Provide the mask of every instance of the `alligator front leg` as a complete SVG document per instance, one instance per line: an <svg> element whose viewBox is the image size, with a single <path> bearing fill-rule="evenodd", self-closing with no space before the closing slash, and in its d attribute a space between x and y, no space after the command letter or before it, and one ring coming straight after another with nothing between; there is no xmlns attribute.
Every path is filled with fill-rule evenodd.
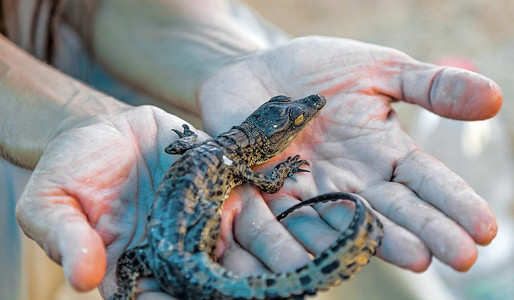
<svg viewBox="0 0 514 300"><path fill-rule="evenodd" d="M261 190L268 193L274 193L278 192L283 185L285 181L288 177L294 178L294 173L301 172L309 172L308 170L302 169L301 170L300 166L310 164L305 160L301 160L299 154L293 157L289 157L284 161L278 164L274 169L271 175L267 175L253 171L247 166L241 173L242 180L251 184L255 186Z"/></svg>
<svg viewBox="0 0 514 300"><path fill-rule="evenodd" d="M196 145L196 141L198 136L195 132L191 131L188 125L183 124L183 133L176 129L172 129L179 137L179 139L170 144L165 150L166 153L171 154L182 154L194 147Z"/></svg>

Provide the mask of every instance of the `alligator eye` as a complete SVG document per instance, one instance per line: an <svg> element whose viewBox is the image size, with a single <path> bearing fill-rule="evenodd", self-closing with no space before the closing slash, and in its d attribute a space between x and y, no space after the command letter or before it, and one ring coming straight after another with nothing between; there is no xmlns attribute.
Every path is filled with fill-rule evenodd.
<svg viewBox="0 0 514 300"><path fill-rule="evenodd" d="M302 124L303 120L304 122L304 115L302 114L298 116L294 121L295 125L299 125Z"/></svg>

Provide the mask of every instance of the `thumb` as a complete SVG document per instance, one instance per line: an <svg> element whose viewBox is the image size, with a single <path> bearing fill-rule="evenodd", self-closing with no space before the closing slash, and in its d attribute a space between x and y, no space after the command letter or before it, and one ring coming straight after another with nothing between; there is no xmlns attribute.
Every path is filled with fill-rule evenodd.
<svg viewBox="0 0 514 300"><path fill-rule="evenodd" d="M101 237L89 224L77 200L63 192L41 192L41 187L35 190L32 178L16 205L16 217L20 226L26 235L38 243L52 260L62 265L65 276L72 287L79 291L88 291L98 286L103 279L106 267L106 259L105 248Z"/></svg>
<svg viewBox="0 0 514 300"><path fill-rule="evenodd" d="M502 104L502 93L498 85L488 78L479 74L459 68L438 66L418 62L413 60L399 65L398 76L394 77L393 83L386 88L388 94L398 99L411 103L417 104L441 116L461 120L479 120L491 118L498 113Z"/></svg>
<svg viewBox="0 0 514 300"><path fill-rule="evenodd" d="M65 276L70 284L78 291L87 291L96 288L101 282L105 274L106 264L106 257L104 245L101 238L96 231L91 228L87 222L79 222L64 225L65 229L61 231L57 239L62 259L61 262Z"/></svg>

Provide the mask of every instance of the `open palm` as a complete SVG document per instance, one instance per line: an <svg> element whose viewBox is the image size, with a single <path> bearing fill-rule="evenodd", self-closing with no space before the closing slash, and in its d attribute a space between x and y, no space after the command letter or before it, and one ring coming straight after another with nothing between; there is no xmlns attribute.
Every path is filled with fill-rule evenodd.
<svg viewBox="0 0 514 300"><path fill-rule="evenodd" d="M301 265L308 260L307 252L318 253L328 246L338 234L335 229L344 227L352 209L342 204L321 204L312 209L306 209L283 221L295 239L286 233L263 203L267 203L275 215L301 200L326 192L338 190L356 193L365 198L378 213L385 226L385 236L378 255L394 264L417 271L426 269L434 255L457 270L467 270L476 260L476 244L487 244L495 237L497 228L495 219L489 207L465 182L439 162L419 150L409 137L402 131L390 103L397 99L420 105L442 116L466 120L484 119L493 116L500 108L502 99L500 90L492 81L480 75L453 68L445 68L418 62L399 51L349 40L315 37L308 37L294 40L285 46L259 54L222 70L204 82L198 93L206 132L216 134L243 120L254 109L272 96L283 93L296 99L314 93L323 94L329 100L320 115L275 162L298 153L311 163L311 173L296 176L297 181L289 180L278 194L271 195L262 193L260 197L248 186L236 190L241 201L233 200L230 205L233 209L224 211L225 241L220 243L220 249L230 249L223 256L258 257L254 264L280 271ZM247 265L231 267L242 272L248 271ZM263 171L275 163L269 163L261 167ZM232 243L232 231L238 243Z"/></svg>
<svg viewBox="0 0 514 300"><path fill-rule="evenodd" d="M180 128L184 121L154 107L144 106L128 110L121 114L96 118L87 123L62 133L49 144L18 203L17 217L21 227L27 235L37 241L53 260L62 264L66 277L77 290L88 290L97 286L103 280L101 291L106 296L115 291L114 278L117 260L122 252L143 242L146 236L147 216L154 198L154 193L168 168L177 157L164 153L164 149L176 136L170 129ZM205 138L206 134L200 133L200 138ZM152 285L147 289L152 290Z"/></svg>

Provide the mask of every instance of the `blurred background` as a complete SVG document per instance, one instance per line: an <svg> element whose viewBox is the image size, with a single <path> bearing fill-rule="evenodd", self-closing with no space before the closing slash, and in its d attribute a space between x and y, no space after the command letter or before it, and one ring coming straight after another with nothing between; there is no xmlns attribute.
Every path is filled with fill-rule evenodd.
<svg viewBox="0 0 514 300"><path fill-rule="evenodd" d="M514 299L514 255L511 250L514 245L513 223L514 215L512 185L512 158L514 154L511 145L514 140L514 105L512 101L514 90L512 76L514 69L514 2L506 0L487 1L483 0L391 0L387 1L369 0L322 1L310 0L245 0L248 4L269 21L293 36L322 35L349 38L396 48L421 61L461 66L479 72L491 78L499 84L504 94L504 104L500 115L489 121L463 123L441 119L407 104L395 104L405 129L410 133L422 149L437 157L466 179L490 204L498 217L500 231L496 240L488 247L480 249L478 262L467 274L457 273L436 262L426 273L418 274L396 268L376 259L353 280L316 297L317 300L344 299ZM30 241L24 240L26 261L25 277L31 284L27 294L27 299L100 299L98 293L78 294L72 291L64 281L61 269L46 258L45 254Z"/></svg>

